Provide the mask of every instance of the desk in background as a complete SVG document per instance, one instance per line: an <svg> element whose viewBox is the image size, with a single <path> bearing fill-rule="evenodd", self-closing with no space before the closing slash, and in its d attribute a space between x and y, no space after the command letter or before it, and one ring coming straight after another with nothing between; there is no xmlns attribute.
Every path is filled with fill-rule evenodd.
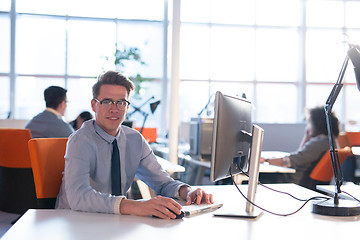
<svg viewBox="0 0 360 240"><path fill-rule="evenodd" d="M353 146L352 149L353 154L359 156L360 156L360 146Z"/></svg>
<svg viewBox="0 0 360 240"><path fill-rule="evenodd" d="M24 239L31 240L54 239L61 240L122 239L161 239L174 240L188 238L194 239L198 238L205 239L244 239L248 240L269 239L325 239L329 240L348 239L357 239L360 217L333 217L311 214L311 201L304 208L294 215L286 217L276 216L265 212L257 220L249 220L234 218L214 217L211 212L179 220L163 220L150 217L141 217L126 215L117 215L80 212L68 210L28 210L3 237L2 240L19 240ZM279 213L286 213L294 211L304 204L285 195L279 194L259 186L256 198L256 203L269 210ZM201 186L205 190L214 195L215 201L223 203L224 207L216 211L245 209L245 201L239 194L234 186L228 185L224 186ZM301 198L307 198L320 195L315 192L293 184L273 184L272 187L278 190L287 191ZM247 185L238 186L246 193Z"/></svg>
<svg viewBox="0 0 360 240"><path fill-rule="evenodd" d="M174 173L185 172L185 168L184 167L173 163L165 159L158 156L156 156L159 163L164 170L171 175L172 174ZM136 178L135 177L135 181L136 183L138 188L141 195L141 198L146 199L147 199L154 197L156 195L152 189L148 187L145 183L140 180ZM132 197L134 196L129 195Z"/></svg>
<svg viewBox="0 0 360 240"><path fill-rule="evenodd" d="M159 163L163 169L171 175L171 174L179 172L185 172L185 168L184 167L177 164L175 164L165 159L158 156L156 156Z"/></svg>
<svg viewBox="0 0 360 240"><path fill-rule="evenodd" d="M211 165L210 161L201 161L190 156L190 155L179 153L178 156L180 162L184 164L190 164L197 167L196 175L193 181L185 181L191 185L202 185L204 176L206 171L210 169ZM260 174L275 173L295 173L296 171L295 169L291 168L277 166L264 163L265 164L260 164L259 171ZM261 156L266 158L281 157L288 155L288 153L280 151L262 151ZM168 148L164 147L156 148L155 152L160 155L167 156L168 152ZM235 178L236 182L239 183L248 179L245 175L237 175Z"/></svg>
<svg viewBox="0 0 360 240"><path fill-rule="evenodd" d="M184 156L179 156L182 160L190 163L195 165L199 167L198 170L194 185L200 185L202 184L202 180L204 176L206 171L210 169L211 165L212 164L208 161L200 161L192 158L188 155L182 155ZM259 174L270 173L295 173L296 171L295 169L291 168L283 167L279 166L271 165L267 163L261 163L259 167ZM249 178L244 175L239 174L234 177L236 182L239 184L243 181L249 180L247 179Z"/></svg>

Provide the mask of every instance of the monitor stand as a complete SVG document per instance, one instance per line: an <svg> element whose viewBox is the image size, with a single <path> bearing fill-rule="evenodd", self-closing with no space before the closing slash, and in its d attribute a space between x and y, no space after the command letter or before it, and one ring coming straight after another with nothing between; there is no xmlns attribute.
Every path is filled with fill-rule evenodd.
<svg viewBox="0 0 360 240"><path fill-rule="evenodd" d="M229 212L218 212L213 214L214 216L219 217L223 217L238 218L251 219L255 219L259 217L263 213L261 210L255 209L251 212L246 212L246 210L239 211L233 210L232 210Z"/></svg>
<svg viewBox="0 0 360 240"><path fill-rule="evenodd" d="M230 217L247 218L254 219L258 217L262 214L262 211L256 208L255 209L253 204L255 200L255 195L258 182L260 161L261 151L263 139L264 130L257 125L253 125L252 134L251 149L250 154L249 173L249 177L247 197L248 201L246 203L246 207L244 211L237 211L234 209L227 213L225 212L216 212L213 216Z"/></svg>

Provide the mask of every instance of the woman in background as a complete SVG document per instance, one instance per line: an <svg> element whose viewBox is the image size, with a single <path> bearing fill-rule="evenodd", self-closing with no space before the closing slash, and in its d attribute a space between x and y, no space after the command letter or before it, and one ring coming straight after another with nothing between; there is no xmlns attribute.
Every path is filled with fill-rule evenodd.
<svg viewBox="0 0 360 240"><path fill-rule="evenodd" d="M88 111L82 111L84 112L80 113L78 117L74 120L70 122L70 125L75 129L73 130L77 130L82 126L83 122L84 122L88 120L93 119L93 115Z"/></svg>
<svg viewBox="0 0 360 240"><path fill-rule="evenodd" d="M294 168L297 173L285 174L280 177L280 182L291 182L314 190L314 182L309 178L310 173L325 153L330 149L329 142L325 111L323 107L316 107L308 110L307 123L304 136L298 150L283 158L265 159L260 159L264 162L274 165ZM333 136L336 140L339 134L339 120L332 112L330 116L332 126Z"/></svg>

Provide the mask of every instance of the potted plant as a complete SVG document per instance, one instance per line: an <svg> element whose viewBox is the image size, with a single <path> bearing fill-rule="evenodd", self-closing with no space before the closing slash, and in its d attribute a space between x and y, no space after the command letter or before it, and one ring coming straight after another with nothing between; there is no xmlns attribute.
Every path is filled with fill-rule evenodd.
<svg viewBox="0 0 360 240"><path fill-rule="evenodd" d="M146 62L142 60L141 54L141 50L139 48L135 47L128 47L124 46L120 49L119 49L116 44L116 50L114 54L114 61L115 69L120 72L125 72L125 68L127 63L134 63L140 65L138 66L145 65L146 65ZM142 83L146 81L151 81L152 79L143 77L138 73L134 76L129 76L129 77L133 82L135 86L134 94L133 96L138 99L141 99L142 91L144 90L142 86ZM109 57L106 57L106 60L110 61Z"/></svg>

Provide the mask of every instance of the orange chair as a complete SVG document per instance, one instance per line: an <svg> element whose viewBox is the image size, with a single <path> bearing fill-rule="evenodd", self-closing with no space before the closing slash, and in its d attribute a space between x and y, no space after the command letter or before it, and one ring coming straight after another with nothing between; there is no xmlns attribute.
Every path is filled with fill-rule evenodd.
<svg viewBox="0 0 360 240"><path fill-rule="evenodd" d="M36 208L36 199L34 181L29 152L27 144L31 137L31 132L27 129L11 129L1 128L0 131L0 211L23 214L28 208Z"/></svg>
<svg viewBox="0 0 360 240"><path fill-rule="evenodd" d="M331 180L333 176L333 171L331 162L330 153L331 152L327 151L320 160L317 164L312 171L310 175L310 178L314 180L324 184L328 184ZM346 148L337 149L340 163L341 165L347 157L353 155L350 147L344 147Z"/></svg>
<svg viewBox="0 0 360 240"><path fill-rule="evenodd" d="M155 128L144 128L142 134L145 139L150 143L156 142L157 138L157 129ZM142 129L138 127L134 128L138 131L139 131Z"/></svg>
<svg viewBox="0 0 360 240"><path fill-rule="evenodd" d="M360 146L360 132L346 132L347 136L349 140L349 142L351 147L354 146Z"/></svg>
<svg viewBox="0 0 360 240"><path fill-rule="evenodd" d="M338 147L341 148L345 148L347 146L351 147L351 146L348 136L346 132L341 132L337 138Z"/></svg>
<svg viewBox="0 0 360 240"><path fill-rule="evenodd" d="M62 173L64 170L65 162L64 157L66 148L67 138L39 138L35 139L31 139L28 143L34 177L38 207L39 208L54 208L57 196L61 185L62 179Z"/></svg>

